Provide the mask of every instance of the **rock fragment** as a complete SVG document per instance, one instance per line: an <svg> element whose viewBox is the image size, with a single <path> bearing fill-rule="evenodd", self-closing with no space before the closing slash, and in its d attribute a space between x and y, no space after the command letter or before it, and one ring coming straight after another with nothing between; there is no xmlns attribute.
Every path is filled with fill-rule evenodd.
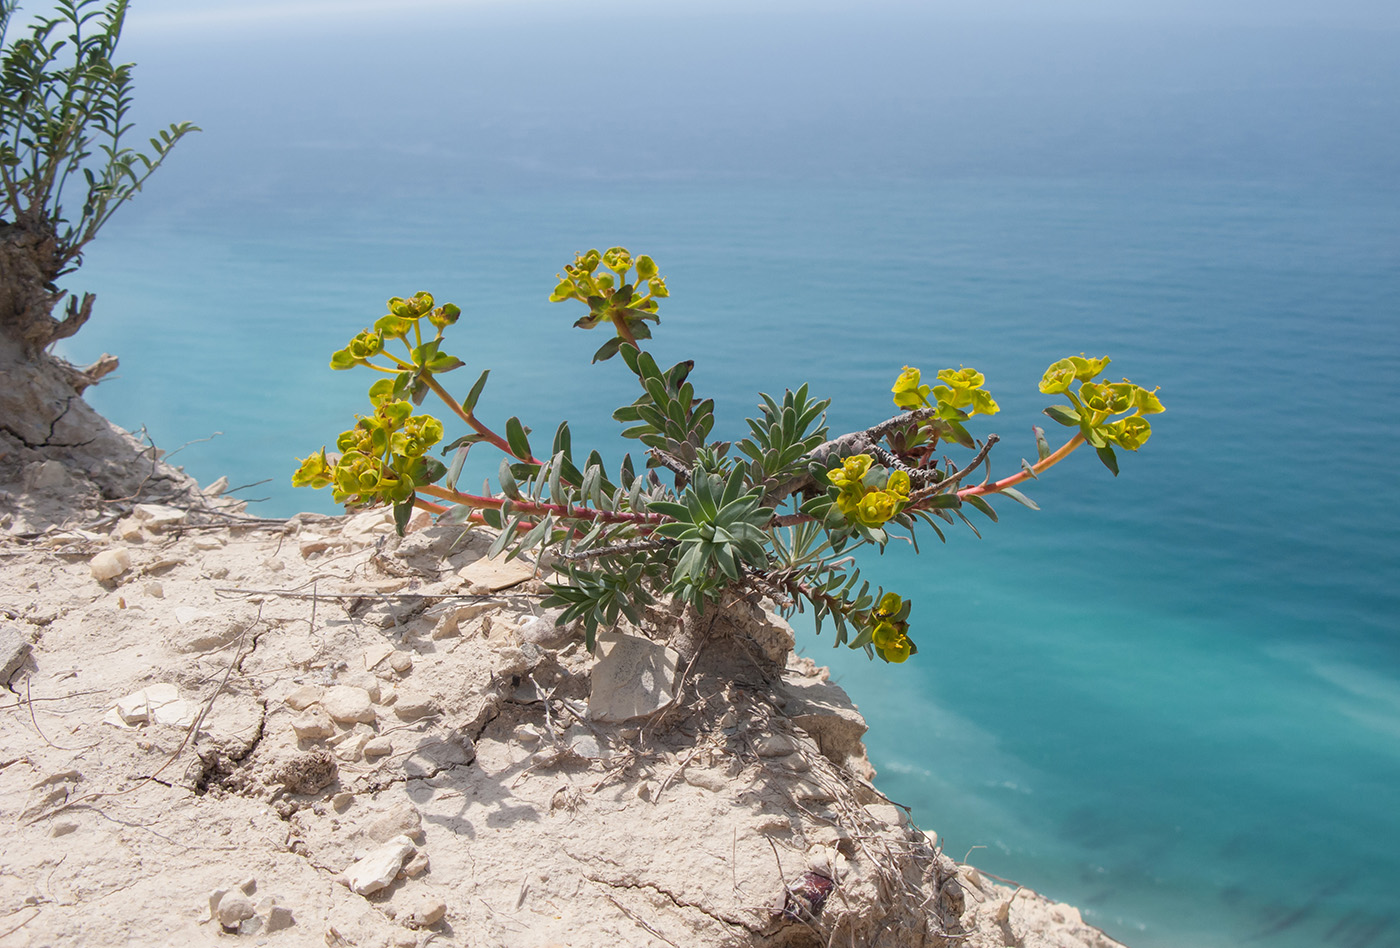
<svg viewBox="0 0 1400 948"><path fill-rule="evenodd" d="M587 713L594 721L618 723L657 712L673 700L679 654L670 648L640 636L615 632L597 636L597 644L600 657L592 671L592 684Z"/></svg>
<svg viewBox="0 0 1400 948"><path fill-rule="evenodd" d="M758 739L754 745L754 750L760 757L769 758L784 757L796 751L796 746L792 740L783 734L770 734Z"/></svg>
<svg viewBox="0 0 1400 948"><path fill-rule="evenodd" d="M458 571L458 577L472 593L485 594L496 592L513 587L532 578L535 572L535 566L518 558L507 561L503 555L491 558L481 558L469 564Z"/></svg>
<svg viewBox="0 0 1400 948"><path fill-rule="evenodd" d="M412 803L404 802L393 807L370 823L366 830L366 835L375 842L385 843L398 836L404 836L415 840L422 835L421 813Z"/></svg>
<svg viewBox="0 0 1400 948"><path fill-rule="evenodd" d="M321 700L325 690L320 687L313 685L302 685L290 692L284 699L284 703L294 710L301 711Z"/></svg>
<svg viewBox="0 0 1400 948"><path fill-rule="evenodd" d="M178 727L189 727L197 715L197 709L193 703L181 698L177 686L166 683L152 685L119 699L104 718L104 722L119 727L129 728L149 723L155 723Z"/></svg>
<svg viewBox="0 0 1400 948"><path fill-rule="evenodd" d="M299 740L323 740L329 738L335 734L335 727L329 716L322 708L312 707L295 716L290 724Z"/></svg>
<svg viewBox="0 0 1400 948"><path fill-rule="evenodd" d="M522 644L529 644L544 648L557 648L576 636L576 631L571 625L557 626L553 615L527 617L517 626L516 635Z"/></svg>
<svg viewBox="0 0 1400 948"><path fill-rule="evenodd" d="M30 654L31 646L27 638L12 626L0 626L0 687L6 686Z"/></svg>
<svg viewBox="0 0 1400 948"><path fill-rule="evenodd" d="M336 685L327 690L321 701L321 705L333 720L343 723L370 723L376 720L370 696L365 689L347 685Z"/></svg>
<svg viewBox="0 0 1400 948"><path fill-rule="evenodd" d="M89 563L91 575L100 582L110 581L118 577L130 569L131 561L129 553L123 548L101 551L95 555Z"/></svg>
<svg viewBox="0 0 1400 948"><path fill-rule="evenodd" d="M432 714L438 710L435 699L431 696L422 692L406 689L398 692L394 708L395 715L405 721L413 721Z"/></svg>
<svg viewBox="0 0 1400 948"><path fill-rule="evenodd" d="M420 849L406 862L401 870L402 875L408 878L415 878L427 870L429 866L429 858L426 852Z"/></svg>
<svg viewBox="0 0 1400 948"><path fill-rule="evenodd" d="M687 784L714 792L722 792L729 783L720 772L711 769L688 767L683 773L683 779Z"/></svg>
<svg viewBox="0 0 1400 948"><path fill-rule="evenodd" d="M357 894L368 895L387 887L392 883L407 859L416 851L416 847L407 836L396 836L383 845L373 850L347 868L339 880Z"/></svg>
<svg viewBox="0 0 1400 948"><path fill-rule="evenodd" d="M436 896L429 893L421 893L412 899L407 905L399 917L405 926L411 928L419 928L431 926L442 920L446 913L446 905L444 901Z"/></svg>
<svg viewBox="0 0 1400 948"><path fill-rule="evenodd" d="M256 913L254 905L247 895L236 889L224 893L219 900L216 911L216 915L221 926L226 930L236 930L242 921L253 917Z"/></svg>
<svg viewBox="0 0 1400 948"><path fill-rule="evenodd" d="M267 909L265 931L273 932L289 928L295 923L292 911L288 907L274 904Z"/></svg>
<svg viewBox="0 0 1400 948"><path fill-rule="evenodd" d="M137 504L133 510L133 517L145 527L153 532L160 532L183 522L186 518L186 512L177 508L163 505L151 504Z"/></svg>
<svg viewBox="0 0 1400 948"><path fill-rule="evenodd" d="M382 757L392 753L393 749L392 739L386 736L369 739L364 745L362 751L365 757Z"/></svg>

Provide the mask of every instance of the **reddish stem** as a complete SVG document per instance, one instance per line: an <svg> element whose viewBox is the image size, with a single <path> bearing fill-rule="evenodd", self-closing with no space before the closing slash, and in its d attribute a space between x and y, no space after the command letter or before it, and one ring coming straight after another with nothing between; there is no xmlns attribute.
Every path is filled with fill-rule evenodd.
<svg viewBox="0 0 1400 948"><path fill-rule="evenodd" d="M1032 472L1023 471L993 483L966 488L957 492L958 498L996 493L1019 484L1032 477ZM1060 448L1032 466L1033 474L1038 475L1061 461L1086 441L1081 433L1076 435Z"/></svg>
<svg viewBox="0 0 1400 948"><path fill-rule="evenodd" d="M516 455L506 440L476 419L473 413L465 410L431 375L423 374L422 378L431 390L453 410L455 414L485 439L508 455L522 462L542 466L542 462L532 456L521 457Z"/></svg>
<svg viewBox="0 0 1400 948"><path fill-rule="evenodd" d="M439 515L447 513L449 508L427 501L415 496L414 501L414 506L420 509Z"/></svg>
<svg viewBox="0 0 1400 948"><path fill-rule="evenodd" d="M551 514L568 518L599 521L610 523L628 523L640 525L657 525L673 519L661 514L648 513L603 511L588 507L579 507L521 500L510 502L512 510L537 515ZM506 502L502 499L461 493L432 485L425 485L418 488L420 492L459 504L480 509L501 509Z"/></svg>
<svg viewBox="0 0 1400 948"><path fill-rule="evenodd" d="M619 335L625 343L629 344L640 351L640 347L633 335L626 325L625 320L620 314L615 313L611 315L611 320L615 327Z"/></svg>

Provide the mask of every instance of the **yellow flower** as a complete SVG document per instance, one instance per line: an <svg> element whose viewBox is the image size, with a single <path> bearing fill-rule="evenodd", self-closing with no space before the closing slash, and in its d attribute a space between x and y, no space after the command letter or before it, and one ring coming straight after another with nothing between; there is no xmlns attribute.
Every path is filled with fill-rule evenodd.
<svg viewBox="0 0 1400 948"><path fill-rule="evenodd" d="M920 384L920 370L906 365L892 388L894 404L898 407L907 410L929 407L928 396L931 390L929 386Z"/></svg>
<svg viewBox="0 0 1400 948"><path fill-rule="evenodd" d="M294 487L310 486L315 489L319 489L331 483L333 479L331 469L323 446L322 450L301 461L300 466L291 479Z"/></svg>
<svg viewBox="0 0 1400 948"><path fill-rule="evenodd" d="M849 486L859 486L874 461L869 454L858 454L845 459L841 468L832 469L827 475L832 484L840 488L845 488Z"/></svg>
<svg viewBox="0 0 1400 948"><path fill-rule="evenodd" d="M902 663L907 660L913 650L912 643L907 635L900 634L894 643L884 648L877 649L885 660L892 663Z"/></svg>
<svg viewBox="0 0 1400 948"><path fill-rule="evenodd" d="M858 506L857 515L860 521L869 526L880 526L894 517L898 511L899 497L891 492L872 490L863 497Z"/></svg>

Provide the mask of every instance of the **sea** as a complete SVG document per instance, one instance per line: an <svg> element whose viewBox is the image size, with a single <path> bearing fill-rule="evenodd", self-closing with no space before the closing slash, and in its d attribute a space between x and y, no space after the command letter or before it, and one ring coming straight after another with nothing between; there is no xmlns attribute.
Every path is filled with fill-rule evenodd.
<svg viewBox="0 0 1400 948"><path fill-rule="evenodd" d="M1062 439L1036 383L1051 361L1082 353L1113 358L1107 374L1161 390L1151 440L1113 476L1084 450L1023 488L1041 510L995 501L999 520L861 554L862 574L911 598L918 655L902 666L872 663L795 616L801 650L829 667L865 713L878 785L956 858L1080 907L1086 919L1135 948L1400 947L1400 74L1395 20L1380 7L1240 3L1158 9L1069 3L1061 16L1001 3L975 14L947 6L597 6L421 4L333 17L318 6L133 10L127 35L141 126L187 118L203 126L108 224L64 286L98 294L93 321L61 350L77 363L116 353L122 368L87 395L115 423L144 432L203 483L224 475L258 515L335 510L326 493L290 487L290 472L366 410L367 372L331 372L328 355L383 313L386 298L426 290L464 310L444 347L467 364L444 380L462 394L490 368L478 414L498 425L515 414L543 438L568 418L575 447L595 446L615 463L629 447L609 413L636 396L621 362L589 363L604 334L571 327L583 308L546 299L577 251L619 245L653 256L670 286L652 350L663 364L693 358L696 389L717 399L716 437L742 438L759 397L810 384L834 433L867 427L895 411L888 391L902 368L976 367L1002 408L972 431L999 434L991 471L1012 474L1036 451L1032 425ZM478 486L499 460L477 450L463 481Z"/></svg>

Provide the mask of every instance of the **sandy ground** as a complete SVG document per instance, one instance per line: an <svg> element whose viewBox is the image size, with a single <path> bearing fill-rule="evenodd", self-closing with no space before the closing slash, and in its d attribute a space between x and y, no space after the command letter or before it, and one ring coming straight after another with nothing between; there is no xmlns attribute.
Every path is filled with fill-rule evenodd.
<svg viewBox="0 0 1400 948"><path fill-rule="evenodd" d="M400 540L383 514L265 520L164 465L115 429L82 449L53 450L0 433L0 756L0 946L206 945L339 946L973 946L1117 946L1070 907L992 881L953 860L871 785L858 710L820 668L791 654L791 630L760 603L731 608L692 662L629 629L616 630L598 656L539 606L543 588L535 564L484 560L489 535L420 523Z"/></svg>

